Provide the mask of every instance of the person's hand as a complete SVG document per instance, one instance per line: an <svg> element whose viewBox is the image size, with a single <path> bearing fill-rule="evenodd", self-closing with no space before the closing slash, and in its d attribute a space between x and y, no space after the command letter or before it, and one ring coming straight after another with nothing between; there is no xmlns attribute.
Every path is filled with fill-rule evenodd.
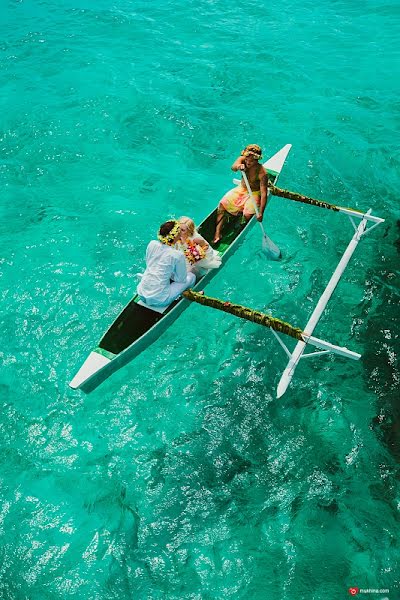
<svg viewBox="0 0 400 600"><path fill-rule="evenodd" d="M263 214L259 212L259 213L256 218L257 218L258 223L259 222L262 222L263 218Z"/></svg>
<svg viewBox="0 0 400 600"><path fill-rule="evenodd" d="M240 165L238 170L245 171L245 167L246 168L244 163L243 163Z"/></svg>

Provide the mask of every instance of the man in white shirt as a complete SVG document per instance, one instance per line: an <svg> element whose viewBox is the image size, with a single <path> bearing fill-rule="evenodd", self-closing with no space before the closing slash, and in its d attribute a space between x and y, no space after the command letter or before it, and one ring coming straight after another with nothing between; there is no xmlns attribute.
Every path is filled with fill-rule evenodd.
<svg viewBox="0 0 400 600"><path fill-rule="evenodd" d="M141 300L150 307L155 306L160 307L169 305L186 289L194 285L196 277L193 273L187 272L185 255L173 247L180 236L180 227L178 221L172 220L161 225L157 241L153 240L149 243L146 253L146 269L136 291Z"/></svg>

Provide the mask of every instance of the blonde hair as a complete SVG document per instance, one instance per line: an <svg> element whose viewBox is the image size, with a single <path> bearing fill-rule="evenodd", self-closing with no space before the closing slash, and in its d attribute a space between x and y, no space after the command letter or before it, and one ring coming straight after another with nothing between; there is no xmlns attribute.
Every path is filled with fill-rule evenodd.
<svg viewBox="0 0 400 600"><path fill-rule="evenodd" d="M259 161L262 157L262 150L260 146L256 144L248 144L241 153L242 156L247 156L251 155L255 157Z"/></svg>
<svg viewBox="0 0 400 600"><path fill-rule="evenodd" d="M188 233L190 237L194 235L195 229L195 224L193 220L188 217L184 216L181 216L178 221L180 225L186 225Z"/></svg>

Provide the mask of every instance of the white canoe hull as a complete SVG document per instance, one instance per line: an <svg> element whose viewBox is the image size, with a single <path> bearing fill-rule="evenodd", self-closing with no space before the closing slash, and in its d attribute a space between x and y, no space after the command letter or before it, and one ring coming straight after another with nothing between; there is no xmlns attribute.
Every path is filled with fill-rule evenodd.
<svg viewBox="0 0 400 600"><path fill-rule="evenodd" d="M81 389L88 394L113 373L128 363L160 337L165 330L174 322L191 303L183 298L176 302L163 314L159 316L157 321L132 343L119 352L113 353L98 347L91 351L87 358L69 384L72 389ZM263 164L276 182L292 146L288 144ZM254 216L240 232L230 245L222 253L222 261L221 268L228 258L233 255L236 250L243 242L257 222ZM197 282L193 289L197 291L202 290L220 270L212 269ZM103 341L109 332L115 327L122 314L134 301L131 301L102 338ZM213 215L215 211L202 223L209 221L215 222ZM145 308L141 310L153 312L149 308ZM139 310L135 301L134 309Z"/></svg>

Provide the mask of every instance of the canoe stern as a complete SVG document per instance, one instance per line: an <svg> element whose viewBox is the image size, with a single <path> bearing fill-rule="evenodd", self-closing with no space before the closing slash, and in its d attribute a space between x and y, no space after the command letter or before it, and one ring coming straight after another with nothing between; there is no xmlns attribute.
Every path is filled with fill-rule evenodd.
<svg viewBox="0 0 400 600"><path fill-rule="evenodd" d="M110 358L101 353L100 353L95 350L90 352L90 353L81 367L69 384L70 388L76 389L80 388L86 381L94 376L97 372L102 370L108 364L111 362Z"/></svg>

